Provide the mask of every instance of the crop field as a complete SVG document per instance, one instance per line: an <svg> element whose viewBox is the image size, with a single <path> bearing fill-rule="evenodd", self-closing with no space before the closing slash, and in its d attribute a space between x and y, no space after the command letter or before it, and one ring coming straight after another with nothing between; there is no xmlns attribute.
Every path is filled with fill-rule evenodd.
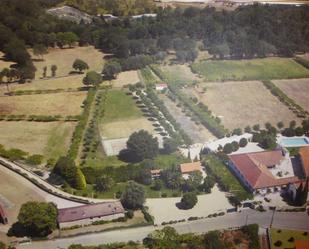
<svg viewBox="0 0 309 249"><path fill-rule="evenodd" d="M303 231L288 230L282 229L273 228L271 229L270 230L272 245L272 247L280 249L291 248L295 248L295 241L299 240L304 241L309 241L309 236L307 231L307 233ZM282 242L280 246L275 246L274 243L278 242L276 241L280 241Z"/></svg>
<svg viewBox="0 0 309 249"><path fill-rule="evenodd" d="M64 93L44 94L25 95L19 96L10 96L0 97L0 114L28 115L79 115L82 110L81 106L86 96L86 92L62 92Z"/></svg>
<svg viewBox="0 0 309 249"><path fill-rule="evenodd" d="M275 125L280 121L283 121L286 125L292 120L298 121L298 118L282 103L267 90L263 85L263 83L256 81L249 81L245 82L208 83L200 84L200 88L206 88L205 94L201 89L189 88L184 91L191 96L195 96L202 102L207 105L212 112L221 119L222 122L225 127L231 130L237 128L243 128L249 125L259 124L264 125L267 121Z"/></svg>
<svg viewBox="0 0 309 249"><path fill-rule="evenodd" d="M117 79L111 81L113 87L120 88L121 88L127 85L131 84L135 84L140 81L138 76L138 72L136 70L132 70L132 71L121 72L117 77Z"/></svg>
<svg viewBox="0 0 309 249"><path fill-rule="evenodd" d="M30 83L20 84L13 84L9 85L10 91L15 91L36 90L45 90L66 89L75 89L80 87L84 87L82 82L84 75L73 75L71 76L52 79L41 79L35 80ZM4 85L0 87L0 92L3 96L3 94L7 93L7 89L5 85Z"/></svg>
<svg viewBox="0 0 309 249"><path fill-rule="evenodd" d="M309 111L309 78L305 78L307 79L299 79L279 80L274 80L273 83L283 91L286 95L292 99L298 104L308 111Z"/></svg>
<svg viewBox="0 0 309 249"><path fill-rule="evenodd" d="M160 67L164 76L167 80L169 82L175 84L181 84L179 85L188 84L192 84L192 83L197 81L200 80L190 69L188 65L173 65L169 66L164 66Z"/></svg>
<svg viewBox="0 0 309 249"><path fill-rule="evenodd" d="M285 58L267 58L263 59L239 60L210 61L210 60L192 64L192 71L201 75L208 81L244 80L253 80L274 79L278 79L301 78L309 77L309 70L305 68L293 60Z"/></svg>
<svg viewBox="0 0 309 249"><path fill-rule="evenodd" d="M37 69L36 74L37 79L42 76L43 69L46 65L48 69L47 72L47 76L51 75L50 68L52 64L57 66L56 76L64 76L69 74L73 70L72 65L75 59L81 59L85 61L89 66L90 70L102 71L104 63L103 59L104 55L103 53L91 46L87 47L81 47L61 49L57 48L50 48L49 53L43 56L44 61L40 61L36 60L34 64ZM36 56L32 55L33 60L38 58Z"/></svg>
<svg viewBox="0 0 309 249"><path fill-rule="evenodd" d="M102 117L100 128L101 136L105 138L119 138L126 137L130 136L133 132L143 129L148 131L154 134L154 130L152 126L150 121L145 118L139 108L137 107L132 98L132 96L128 95L124 92L119 90L112 90L108 92L105 114L103 118Z"/></svg>
<svg viewBox="0 0 309 249"><path fill-rule="evenodd" d="M0 144L4 145L6 149L7 148L17 148L27 152L31 154L41 154L47 158L57 158L61 155L64 155L69 147L71 138L75 127L75 123L71 122L50 122L46 123L40 122L28 122L24 121L14 122L12 121L8 122L2 121L0 124Z"/></svg>

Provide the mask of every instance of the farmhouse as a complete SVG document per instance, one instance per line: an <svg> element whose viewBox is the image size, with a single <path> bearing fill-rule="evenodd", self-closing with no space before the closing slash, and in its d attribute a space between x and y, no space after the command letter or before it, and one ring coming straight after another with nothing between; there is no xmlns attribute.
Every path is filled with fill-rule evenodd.
<svg viewBox="0 0 309 249"><path fill-rule="evenodd" d="M247 153L232 155L229 156L229 166L235 173L238 177L241 182L252 192L259 191L271 190L273 188L279 188L287 185L290 183L295 183L300 181L298 177L294 176L290 158L288 153L284 150L279 149L272 151L267 151L251 153Z"/></svg>
<svg viewBox="0 0 309 249"><path fill-rule="evenodd" d="M201 163L200 161L196 162L186 163L180 164L180 170L184 179L188 179L190 174L194 172L198 172L199 170L205 177L205 173L202 168Z"/></svg>
<svg viewBox="0 0 309 249"><path fill-rule="evenodd" d="M300 156L301 160L301 165L302 163L303 170L305 177L309 177L309 147L301 147L299 151Z"/></svg>
<svg viewBox="0 0 309 249"><path fill-rule="evenodd" d="M58 222L59 228L70 227L77 225L81 225L81 226L90 224L95 221L106 220L111 220L119 218L124 216L125 211L122 205L118 200L114 202L107 202L85 205L68 208L58 209L58 216L57 220Z"/></svg>
<svg viewBox="0 0 309 249"><path fill-rule="evenodd" d="M5 224L9 223L8 222L8 220L3 206L0 204L0 223Z"/></svg>
<svg viewBox="0 0 309 249"><path fill-rule="evenodd" d="M165 83L159 83L161 84L156 84L155 87L156 91L162 91L168 88L168 85Z"/></svg>

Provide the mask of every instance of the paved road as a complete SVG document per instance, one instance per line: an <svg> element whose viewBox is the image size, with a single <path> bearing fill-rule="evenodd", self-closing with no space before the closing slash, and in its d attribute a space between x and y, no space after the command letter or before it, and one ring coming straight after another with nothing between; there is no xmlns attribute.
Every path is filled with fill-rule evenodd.
<svg viewBox="0 0 309 249"><path fill-rule="evenodd" d="M49 249L66 248L72 244L95 245L117 242L125 242L130 240L137 241L142 241L152 230L163 228L161 227L148 226L150 227L133 228L92 234L69 238L38 242L33 242L30 244L18 246L21 249ZM172 226L180 233L204 233L211 230L224 229L242 226L246 224L250 224L257 223L263 228L269 227L274 212L270 211L261 213L253 210L248 209L238 213L228 214L224 216L220 217L189 222L176 224ZM309 231L309 216L304 213L278 213L280 212L274 214L273 227L295 229Z"/></svg>
<svg viewBox="0 0 309 249"><path fill-rule="evenodd" d="M55 187L39 177L39 176L27 170L19 165L8 160L2 157L0 157L0 167L2 167L8 172L13 172L19 179L24 178L25 181L27 179L23 177L10 169L9 169L2 164L7 164L9 165L16 170L25 174L30 178L36 179L39 183L43 185L47 188L58 194L59 194L68 198L77 198L83 200L87 200L91 202L96 202L109 201L111 200L103 199L98 199L83 197L78 196L78 197L63 191L62 190ZM62 202L71 203L73 204L71 206L81 205L81 203L77 201L73 201L53 195L48 193L43 190L46 195L50 197L51 201L55 202L55 203L60 205L57 207L61 207ZM39 189L37 186L31 183L32 187L36 190Z"/></svg>

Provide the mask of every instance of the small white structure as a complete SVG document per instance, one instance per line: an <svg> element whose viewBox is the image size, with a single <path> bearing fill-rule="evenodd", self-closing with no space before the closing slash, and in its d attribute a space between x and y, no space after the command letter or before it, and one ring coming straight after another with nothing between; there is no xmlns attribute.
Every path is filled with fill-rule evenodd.
<svg viewBox="0 0 309 249"><path fill-rule="evenodd" d="M234 142L239 142L243 138L247 139L247 140L249 143L252 139L253 135L249 133L245 133L241 135L234 135L229 137L225 137L221 139L219 139L215 141L209 142L204 144L204 149L205 149L211 152L217 152L219 147L221 146L222 148L227 144Z"/></svg>
<svg viewBox="0 0 309 249"><path fill-rule="evenodd" d="M157 16L157 14L153 13L145 13L147 14L135 15L131 17L134 19L139 19L144 17L147 18L156 18Z"/></svg>
<svg viewBox="0 0 309 249"><path fill-rule="evenodd" d="M161 91L167 89L168 87L169 86L165 83L159 83L161 84L157 84L156 83L155 88L157 91Z"/></svg>

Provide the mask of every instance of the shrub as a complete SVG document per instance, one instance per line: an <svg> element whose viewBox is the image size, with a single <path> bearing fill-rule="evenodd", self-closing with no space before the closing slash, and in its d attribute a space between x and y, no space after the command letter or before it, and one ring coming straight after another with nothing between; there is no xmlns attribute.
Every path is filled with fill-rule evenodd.
<svg viewBox="0 0 309 249"><path fill-rule="evenodd" d="M186 209L190 209L194 207L198 201L196 194L192 192L189 192L184 194L181 200L181 208Z"/></svg>
<svg viewBox="0 0 309 249"><path fill-rule="evenodd" d="M126 217L130 219L131 219L134 217L134 213L133 210L128 210L126 213Z"/></svg>
<svg viewBox="0 0 309 249"><path fill-rule="evenodd" d="M28 157L27 156L26 163L27 163L31 165L38 165L42 164L42 162L44 158L43 156L38 154L33 154L35 155L32 155Z"/></svg>
<svg viewBox="0 0 309 249"><path fill-rule="evenodd" d="M277 247L280 247L282 245L282 241L278 240L273 244Z"/></svg>
<svg viewBox="0 0 309 249"><path fill-rule="evenodd" d="M246 146L248 142L246 138L241 138L239 142L239 146L241 147L245 147Z"/></svg>

